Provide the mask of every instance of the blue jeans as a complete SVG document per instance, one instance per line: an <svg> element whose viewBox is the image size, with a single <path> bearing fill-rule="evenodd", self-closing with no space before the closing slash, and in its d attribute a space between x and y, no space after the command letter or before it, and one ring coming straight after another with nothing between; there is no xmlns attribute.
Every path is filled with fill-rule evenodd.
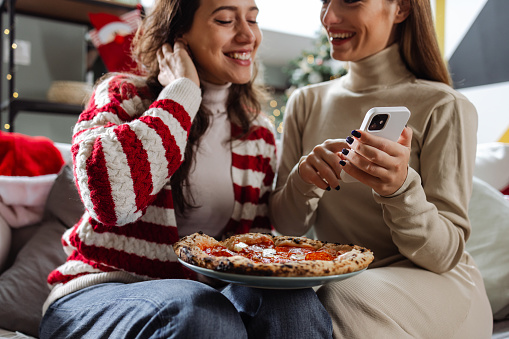
<svg viewBox="0 0 509 339"><path fill-rule="evenodd" d="M290 290L270 290L245 287L231 284L219 290L195 281L185 280L154 280L145 282L129 284L113 283L106 283L86 288L66 296L54 302L45 313L40 328L40 338L89 338L93 339L106 338L219 338L332 338L332 325L330 317L312 289Z"/></svg>

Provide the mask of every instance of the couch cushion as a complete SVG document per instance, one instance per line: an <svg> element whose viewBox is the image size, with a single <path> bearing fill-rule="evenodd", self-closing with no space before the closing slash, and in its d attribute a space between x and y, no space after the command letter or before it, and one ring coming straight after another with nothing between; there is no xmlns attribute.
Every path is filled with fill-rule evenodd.
<svg viewBox="0 0 509 339"><path fill-rule="evenodd" d="M3 273L0 277L0 318L0 327L13 331L19 331L34 336L38 336L38 328L42 313L42 306L49 292L46 280L50 271L64 262L66 257L60 242L60 237L66 228L56 219L43 221L38 230L21 250L12 266Z"/></svg>
<svg viewBox="0 0 509 339"><path fill-rule="evenodd" d="M508 244L509 234L509 201L505 199L502 193L487 183L478 178L474 177L473 184L473 191L469 209L469 213L472 230L471 235L466 244L467 251L472 255L482 274L495 319L503 319L509 316L509 248Z"/></svg>
<svg viewBox="0 0 509 339"><path fill-rule="evenodd" d="M84 211L84 207L74 182L72 170L69 165L65 165L60 172L54 183L47 200L45 210L56 217L68 228L72 227L80 218Z"/></svg>
<svg viewBox="0 0 509 339"><path fill-rule="evenodd" d="M18 231L31 229L33 233L17 253L19 245L11 252L17 254L13 260L12 266L0 275L0 328L16 331L37 337L42 313L42 306L49 293L49 289L46 281L49 273L64 262L66 258L61 242L61 237L65 230L75 224L81 216L84 209L72 179L72 170L66 165L60 172L49 193L45 208L45 216L41 224L22 228ZM13 233L13 245L17 235Z"/></svg>

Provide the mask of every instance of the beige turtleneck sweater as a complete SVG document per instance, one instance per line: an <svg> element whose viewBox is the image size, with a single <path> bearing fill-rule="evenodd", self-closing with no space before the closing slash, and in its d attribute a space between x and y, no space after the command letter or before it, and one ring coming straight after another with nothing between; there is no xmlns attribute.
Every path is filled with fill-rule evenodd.
<svg viewBox="0 0 509 339"><path fill-rule="evenodd" d="M202 98L202 105L209 110L211 114L208 129L200 140L199 146L195 151L195 160L192 165L189 176L190 185L184 188L184 192L197 207L189 210L184 216L176 206L176 217L179 228L179 236L184 236L200 231L211 236L219 236L231 217L234 206L234 197L233 184L231 172L232 156L230 144L231 136L231 127L226 108L226 103L231 83L224 85L218 85L202 82L203 93Z"/></svg>
<svg viewBox="0 0 509 339"><path fill-rule="evenodd" d="M444 272L453 268L461 259L470 230L467 212L471 189L476 146L477 113L474 107L465 97L444 84L416 79L407 69L400 58L397 44L357 63L349 63L349 74L339 79L297 90L290 98L285 115L281 155L276 188L271 197L270 205L272 220L277 230L284 234L304 235L313 225L318 239L344 243L353 243L370 248L375 253L375 261L370 267L379 267L407 258L418 265L434 272ZM324 191L303 181L297 171L298 160L327 139L345 138L354 129L359 128L366 112L374 106L407 106L412 114L408 124L413 130L412 149L408 176L403 186L391 197L381 197L362 183L342 183L340 191Z"/></svg>

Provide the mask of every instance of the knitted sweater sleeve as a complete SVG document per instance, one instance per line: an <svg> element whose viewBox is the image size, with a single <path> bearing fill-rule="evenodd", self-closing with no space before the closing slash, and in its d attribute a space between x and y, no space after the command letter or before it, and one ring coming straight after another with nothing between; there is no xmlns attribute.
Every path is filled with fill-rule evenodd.
<svg viewBox="0 0 509 339"><path fill-rule="evenodd" d="M81 115L74 129L72 151L76 184L88 213L95 219L106 225L124 225L138 220L183 161L185 147L192 122L201 102L201 90L190 80L185 78L177 80L164 88L155 100L152 99L144 78L121 74L108 78L97 86L86 109Z"/></svg>
<svg viewBox="0 0 509 339"><path fill-rule="evenodd" d="M469 200L471 195L473 170L475 161L477 114L475 107L465 98L458 98L436 108L431 116L425 129L427 134L420 149L420 172L410 167L407 179L402 187L391 196L383 197L374 193L375 201L381 204L385 222L391 230L392 238L401 253L418 265L436 273L446 272L457 265L465 249L465 243L471 231L468 215Z"/></svg>
<svg viewBox="0 0 509 339"><path fill-rule="evenodd" d="M281 157L278 162L278 168L275 188L270 197L270 206L269 210L272 222L277 231L286 235L303 235L312 227L316 219L316 210L324 191L311 184L306 183L300 176L298 172L298 165L303 155L303 130L306 123L308 111L306 110L305 97L301 90L296 90L290 97L287 103L284 119L284 129L282 139Z"/></svg>

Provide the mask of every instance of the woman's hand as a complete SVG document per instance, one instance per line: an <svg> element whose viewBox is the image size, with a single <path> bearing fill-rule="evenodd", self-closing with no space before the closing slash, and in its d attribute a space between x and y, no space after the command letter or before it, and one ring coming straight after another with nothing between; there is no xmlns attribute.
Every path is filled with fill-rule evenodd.
<svg viewBox="0 0 509 339"><path fill-rule="evenodd" d="M186 47L185 42L181 40L177 40L172 48L169 44L164 44L161 49L157 53L157 57L159 65L159 72L158 79L162 86L166 86L177 79L185 77L188 78L200 86L199 76L193 61Z"/></svg>
<svg viewBox="0 0 509 339"><path fill-rule="evenodd" d="M344 151L340 155L342 159L343 170L361 182L371 187L374 191L382 196L390 195L396 192L403 184L407 176L411 148L412 130L406 126L397 142L393 142L389 140L368 133L360 130L360 136L347 140L352 141L348 151Z"/></svg>
<svg viewBox="0 0 509 339"><path fill-rule="evenodd" d="M299 164L299 174L305 182L316 185L316 186L325 190L330 190L332 188L339 190L339 177L342 167L339 163L341 159L339 154L343 148L348 147L348 145L344 139L330 139L315 147Z"/></svg>

